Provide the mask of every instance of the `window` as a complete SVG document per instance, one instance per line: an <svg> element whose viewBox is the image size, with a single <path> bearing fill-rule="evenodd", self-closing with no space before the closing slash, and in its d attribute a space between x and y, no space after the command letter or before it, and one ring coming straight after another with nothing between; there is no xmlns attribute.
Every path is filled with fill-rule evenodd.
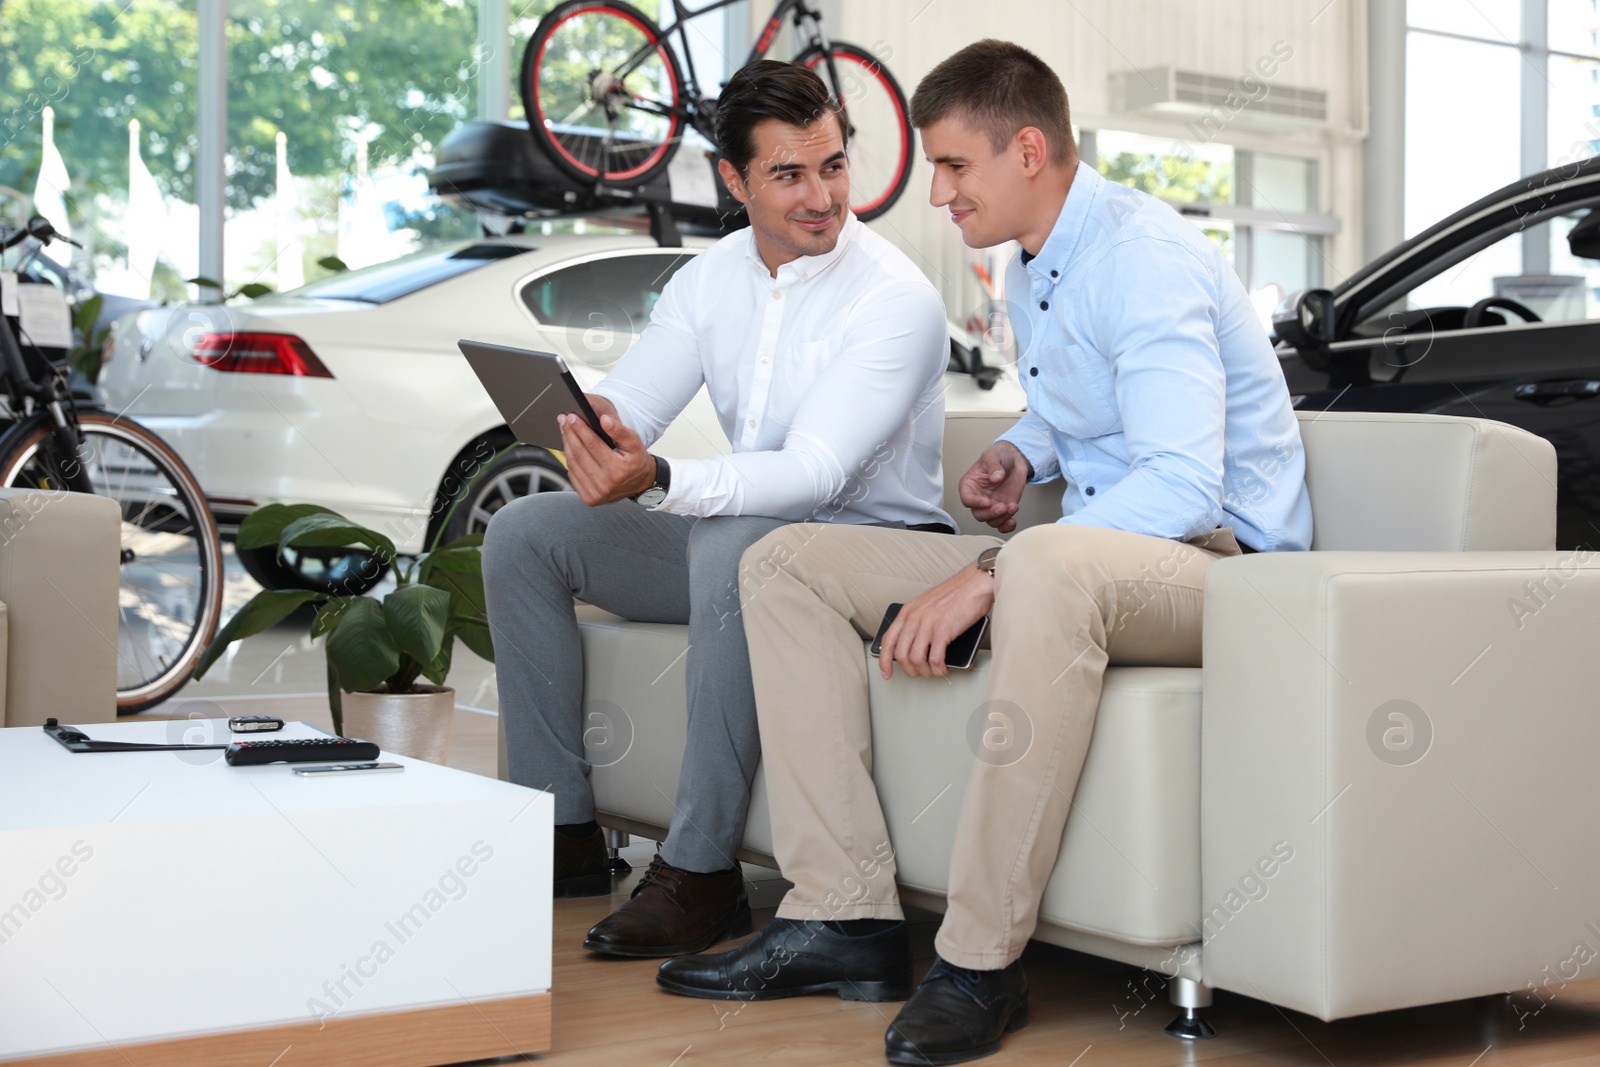
<svg viewBox="0 0 1600 1067"><path fill-rule="evenodd" d="M635 334L641 333L658 298L670 278L693 256L691 252L630 254L590 260L553 271L529 283L522 292L523 301L541 324L612 334Z"/></svg>
<svg viewBox="0 0 1600 1067"><path fill-rule="evenodd" d="M1600 146L1600 11L1592 0L1407 0L1406 96L1405 235L1412 236L1482 196L1529 174L1592 157ZM1521 252L1530 273L1542 273L1558 249L1546 246L1553 231L1526 234Z"/></svg>
<svg viewBox="0 0 1600 1067"><path fill-rule="evenodd" d="M1467 204L1517 179L1522 173L1519 98L1522 58L1513 46L1464 40L1427 33L1411 32L1407 43L1404 232L1410 238ZM1460 77L1462 71L1472 71L1472 77Z"/></svg>
<svg viewBox="0 0 1600 1067"><path fill-rule="evenodd" d="M1184 143L1118 131L1089 131L1081 138L1101 175L1165 200L1201 229L1217 245L1244 283L1263 327L1270 329L1272 312L1288 293L1322 284L1325 237L1338 231L1337 221L1319 213L1320 197L1317 162L1309 158L1248 151L1229 145Z"/></svg>
<svg viewBox="0 0 1600 1067"><path fill-rule="evenodd" d="M1372 328L1358 332L1369 334L1391 322L1393 312L1429 312L1416 325L1428 330L1462 329L1466 309L1488 296L1506 298L1524 305L1544 322L1568 322L1600 319L1600 259L1573 253L1567 238L1586 213L1581 212L1551 220L1509 235L1460 262L1452 264L1417 286L1399 303L1368 319ZM1525 268L1524 241L1531 236L1551 250L1549 270ZM1500 318L1486 320L1482 325L1516 324L1522 321L1515 313L1494 311ZM1582 251L1593 253L1600 250L1591 244Z"/></svg>
<svg viewBox="0 0 1600 1067"><path fill-rule="evenodd" d="M464 246L454 245L415 254L387 263L329 276L292 291L298 296L382 304L413 294L431 286L474 270L493 262L532 252L534 248L505 244L478 243Z"/></svg>

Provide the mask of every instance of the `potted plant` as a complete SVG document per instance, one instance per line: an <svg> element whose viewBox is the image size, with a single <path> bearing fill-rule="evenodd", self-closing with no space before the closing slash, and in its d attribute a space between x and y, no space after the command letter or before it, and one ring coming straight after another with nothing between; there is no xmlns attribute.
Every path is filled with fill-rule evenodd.
<svg viewBox="0 0 1600 1067"><path fill-rule="evenodd" d="M241 608L205 649L192 676L200 679L232 642L260 632L282 621L303 604L320 604L310 624L311 637L324 636L330 704L335 732L374 741L384 749L442 764L447 755L455 692L444 685L457 637L480 657L494 661L486 616L479 533L439 546L437 542L403 569L395 565L397 550L390 539L319 505L270 503L249 514L240 525L236 544L247 549L276 546L276 550L357 546L371 551L378 561L393 567L398 586L380 601L362 596L341 596L301 589L264 589Z"/></svg>

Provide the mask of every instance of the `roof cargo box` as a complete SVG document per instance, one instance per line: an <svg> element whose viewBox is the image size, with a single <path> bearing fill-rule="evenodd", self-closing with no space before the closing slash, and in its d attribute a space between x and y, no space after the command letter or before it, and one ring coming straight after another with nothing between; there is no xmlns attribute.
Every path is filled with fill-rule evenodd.
<svg viewBox="0 0 1600 1067"><path fill-rule="evenodd" d="M630 187L599 186L578 182L556 168L534 141L525 122L477 121L458 126L438 146L435 165L428 172L429 187L454 207L493 214L531 217L579 214L632 206L662 207L684 228L722 232L746 225L742 206L728 194L716 172L716 155L683 144L664 173L647 183Z"/></svg>

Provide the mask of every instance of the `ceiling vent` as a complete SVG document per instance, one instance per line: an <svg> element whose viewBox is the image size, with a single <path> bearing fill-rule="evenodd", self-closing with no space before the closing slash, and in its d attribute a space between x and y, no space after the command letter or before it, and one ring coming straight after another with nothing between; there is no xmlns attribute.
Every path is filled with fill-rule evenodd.
<svg viewBox="0 0 1600 1067"><path fill-rule="evenodd" d="M1276 80L1249 75L1240 79L1169 67L1158 67L1110 74L1111 101L1114 109L1125 112L1143 112L1181 119L1196 127L1203 140L1215 136L1222 128L1235 123L1280 129L1324 125L1328 118L1328 94L1324 90L1286 85Z"/></svg>

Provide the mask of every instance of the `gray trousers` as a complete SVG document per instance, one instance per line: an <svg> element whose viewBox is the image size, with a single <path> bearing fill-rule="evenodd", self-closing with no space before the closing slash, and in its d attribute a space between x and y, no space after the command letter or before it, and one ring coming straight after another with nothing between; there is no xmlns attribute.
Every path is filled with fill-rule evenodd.
<svg viewBox="0 0 1600 1067"><path fill-rule="evenodd" d="M590 508L573 493L548 492L516 499L496 513L486 532L483 551L486 596L511 781L554 793L556 824L586 823L595 813L583 742L583 657L573 598L633 621L689 624L687 741L671 827L662 858L676 868L704 873L730 868L743 837L751 784L760 756L754 693L737 584L744 549L786 522L762 517L691 518L650 511L628 500Z"/></svg>

